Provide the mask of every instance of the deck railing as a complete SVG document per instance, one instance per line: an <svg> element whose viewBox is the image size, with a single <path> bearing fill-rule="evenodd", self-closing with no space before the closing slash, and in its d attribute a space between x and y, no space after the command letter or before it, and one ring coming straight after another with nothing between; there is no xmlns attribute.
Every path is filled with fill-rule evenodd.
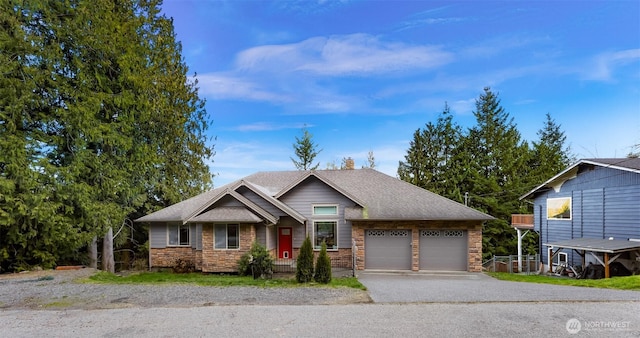
<svg viewBox="0 0 640 338"><path fill-rule="evenodd" d="M534 215L532 214L512 214L511 217L512 221L511 224L514 225L523 225L534 226Z"/></svg>
<svg viewBox="0 0 640 338"><path fill-rule="evenodd" d="M509 256L495 256L487 261L483 262L483 270L490 272L499 272L518 273L518 255L511 255ZM532 255L522 255L522 269L519 273L530 274L538 274L540 271L540 254L536 254Z"/></svg>
<svg viewBox="0 0 640 338"><path fill-rule="evenodd" d="M279 273L296 273L296 261L293 259L284 259L278 258L274 260L274 272ZM330 257L332 270L335 274L339 271L345 270L345 273L351 273L353 269L351 259L337 258Z"/></svg>

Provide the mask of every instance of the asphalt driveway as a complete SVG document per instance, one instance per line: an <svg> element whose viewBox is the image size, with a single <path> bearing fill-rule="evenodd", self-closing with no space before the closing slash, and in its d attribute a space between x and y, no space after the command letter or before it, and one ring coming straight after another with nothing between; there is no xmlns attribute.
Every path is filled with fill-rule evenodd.
<svg viewBox="0 0 640 338"><path fill-rule="evenodd" d="M502 281L493 278L481 273L453 272L439 272L435 273L417 272L395 272L365 271L358 273L358 278L361 283L366 286L373 301L377 303L465 303L488 302L504 302L575 301L640 301L640 292L542 284Z"/></svg>

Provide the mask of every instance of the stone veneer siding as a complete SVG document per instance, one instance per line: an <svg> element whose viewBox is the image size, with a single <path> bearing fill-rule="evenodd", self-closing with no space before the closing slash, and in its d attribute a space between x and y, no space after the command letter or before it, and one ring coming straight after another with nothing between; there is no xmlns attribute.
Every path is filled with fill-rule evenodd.
<svg viewBox="0 0 640 338"><path fill-rule="evenodd" d="M197 270L204 272L237 272L237 262L243 254L249 251L252 243L256 240L256 233L254 225L248 224L240 224L240 249L214 249L214 228L212 224L204 224L202 232L202 250L196 250L190 247L178 247L152 248L150 251L150 267L172 267L177 259L186 259L194 262ZM351 268L352 264L352 252L351 248L342 248L335 251L327 251L332 261L332 265L345 268ZM293 260L299 255L300 248L292 248ZM277 249L268 250L273 257L277 257ZM316 259L320 251L314 249L314 255Z"/></svg>
<svg viewBox="0 0 640 338"><path fill-rule="evenodd" d="M482 226L481 222L450 221L352 221L352 235L356 243L357 250L356 255L356 266L357 270L364 270L365 255L364 244L365 230L370 229L408 229L412 230L412 271L419 271L419 230L426 229L445 229L466 230L468 235L468 272L482 272Z"/></svg>
<svg viewBox="0 0 640 338"><path fill-rule="evenodd" d="M198 264L198 260L199 252L191 247L167 247L165 248L152 248L150 251L150 267L161 267L159 268L173 267L177 259L189 260L194 262L196 265L196 269L199 269Z"/></svg>
<svg viewBox="0 0 640 338"><path fill-rule="evenodd" d="M204 272L237 272L237 263L243 254L250 251L251 245L256 239L256 235L255 226L251 224L240 224L239 234L240 238L239 249L214 249L214 228L213 224L203 224L202 233L202 263L201 270Z"/></svg>

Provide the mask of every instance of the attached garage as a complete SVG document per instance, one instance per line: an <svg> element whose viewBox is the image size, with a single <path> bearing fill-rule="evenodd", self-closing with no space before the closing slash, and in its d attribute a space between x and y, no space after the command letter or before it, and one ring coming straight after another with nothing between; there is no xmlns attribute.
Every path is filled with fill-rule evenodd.
<svg viewBox="0 0 640 338"><path fill-rule="evenodd" d="M411 270L412 264L412 248L411 244L412 240L411 230L407 229L369 229L365 231L365 269L409 270Z"/></svg>
<svg viewBox="0 0 640 338"><path fill-rule="evenodd" d="M424 229L420 230L419 249L419 266L420 270L436 270L459 271L467 271L468 267L468 235L466 230L446 230Z"/></svg>

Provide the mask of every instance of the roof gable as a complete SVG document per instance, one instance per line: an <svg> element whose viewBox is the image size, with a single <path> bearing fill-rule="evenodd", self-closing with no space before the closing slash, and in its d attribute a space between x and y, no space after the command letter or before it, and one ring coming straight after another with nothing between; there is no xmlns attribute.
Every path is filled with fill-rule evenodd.
<svg viewBox="0 0 640 338"><path fill-rule="evenodd" d="M244 180L241 180L239 185L235 189L239 188L240 186L244 186L253 192L257 195L265 200L281 211L290 216L300 223L304 223L307 219L302 215L277 199L269 195L269 189L256 185Z"/></svg>
<svg viewBox="0 0 640 338"><path fill-rule="evenodd" d="M352 194L333 182L324 175L329 170L325 171L311 171L307 172L307 174L300 177L287 186L273 197L277 198L277 200L293 189L298 186L303 182L313 177L317 179L360 206L364 206L365 204Z"/></svg>
<svg viewBox="0 0 640 338"><path fill-rule="evenodd" d="M603 158L601 159L583 159L570 166L561 172L520 197L520 200L530 198L538 192L544 189L553 189L558 192L560 188L566 181L575 178L578 174L581 166L590 165L619 170L640 174L640 158Z"/></svg>

